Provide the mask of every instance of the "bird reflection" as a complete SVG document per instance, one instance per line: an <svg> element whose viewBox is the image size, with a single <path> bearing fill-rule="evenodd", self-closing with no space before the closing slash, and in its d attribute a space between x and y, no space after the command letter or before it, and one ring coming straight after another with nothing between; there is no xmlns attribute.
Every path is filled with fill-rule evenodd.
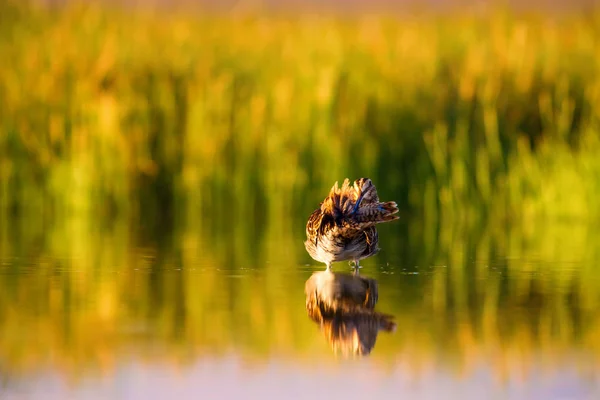
<svg viewBox="0 0 600 400"><path fill-rule="evenodd" d="M341 353L344 357L368 355L374 348L379 330L388 332L395 331L396 325L392 316L373 311L378 299L378 288L377 283L374 279L353 274L337 273L329 271L321 271L313 274L305 283L306 307L309 317L320 325L322 332L333 348L334 353Z"/></svg>

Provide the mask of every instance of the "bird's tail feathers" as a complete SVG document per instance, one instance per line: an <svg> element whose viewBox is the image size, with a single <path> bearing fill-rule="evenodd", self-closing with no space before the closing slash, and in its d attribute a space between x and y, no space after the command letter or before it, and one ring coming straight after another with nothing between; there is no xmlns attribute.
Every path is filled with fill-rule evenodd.
<svg viewBox="0 0 600 400"><path fill-rule="evenodd" d="M351 187L349 179L345 179L341 187L336 182L331 189L327 197L321 205L321 214L323 217L318 224L324 229L325 225L334 224L339 226L342 224L346 225L346 229L362 230L379 223L391 221L398 219L399 217L395 215L399 211L396 203L392 201L386 202L379 202L377 191L369 178L362 178L355 181Z"/></svg>
<svg viewBox="0 0 600 400"><path fill-rule="evenodd" d="M349 179L345 179L341 187L338 186L338 182L336 181L322 205L322 210L330 212L340 216L345 215L350 215L354 209L354 207L356 200L356 193L354 189L350 184Z"/></svg>
<svg viewBox="0 0 600 400"><path fill-rule="evenodd" d="M359 208L357 210L355 214L355 220L360 223L369 223L374 224L387 222L399 219L399 216L395 215L399 210L396 203L392 201L387 202L372 204L366 204Z"/></svg>

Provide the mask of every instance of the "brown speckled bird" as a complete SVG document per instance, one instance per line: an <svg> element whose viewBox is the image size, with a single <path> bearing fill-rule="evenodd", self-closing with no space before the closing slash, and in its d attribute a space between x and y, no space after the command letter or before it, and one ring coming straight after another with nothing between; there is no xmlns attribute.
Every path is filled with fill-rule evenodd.
<svg viewBox="0 0 600 400"><path fill-rule="evenodd" d="M351 187L347 178L340 189L336 181L328 195L316 210L310 216L306 226L306 235L305 248L312 258L326 264L329 271L333 262L349 260L354 262L355 272L359 267L359 260L372 256L379 251L376 224L390 221L400 218L394 214L398 212L398 208L395 202L379 202L377 190L369 178L359 178Z"/></svg>

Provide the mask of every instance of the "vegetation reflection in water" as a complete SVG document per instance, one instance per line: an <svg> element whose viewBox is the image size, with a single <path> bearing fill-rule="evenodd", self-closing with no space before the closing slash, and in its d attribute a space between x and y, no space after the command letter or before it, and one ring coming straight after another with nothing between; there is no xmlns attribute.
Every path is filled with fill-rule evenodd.
<svg viewBox="0 0 600 400"><path fill-rule="evenodd" d="M217 225L198 222L196 228L176 229L171 233L144 237L121 220L100 228L75 219L63 224L46 225L20 220L21 224L2 221L0 245L0 356L3 375L17 378L45 368L56 369L71 377L102 371L110 374L119 363L132 359L175 366L206 356L233 352L256 362L278 354L302 362L309 359L332 359L331 349L305 312L303 285L313 272L323 269L309 258L302 245L303 225L270 224L260 238L245 224L231 237L227 229L210 229ZM385 366L401 363L416 372L441 367L462 374L483 363L495 369L499 377L524 373L540 359L549 370L567 361L590 373L600 357L600 281L596 267L600 259L597 246L598 228L563 224L510 227L483 227L479 230L462 230L460 225L425 227L418 221L400 221L396 226L382 227L381 254L365 262L364 272L378 281L378 309L395 316L396 333L380 335L370 357ZM348 265L338 264L335 272L349 272Z"/></svg>

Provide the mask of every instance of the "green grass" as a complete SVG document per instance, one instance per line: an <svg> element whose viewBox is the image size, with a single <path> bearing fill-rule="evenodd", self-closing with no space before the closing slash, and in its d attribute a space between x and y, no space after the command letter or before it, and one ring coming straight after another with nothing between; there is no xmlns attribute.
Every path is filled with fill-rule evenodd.
<svg viewBox="0 0 600 400"><path fill-rule="evenodd" d="M239 16L142 12L78 5L50 10L5 0L0 3L3 19L0 46L0 207L7 214L15 211L63 215L127 215L140 218L169 210L185 221L207 214L277 218L292 214L307 214L336 179L371 176L381 192L415 214L457 219L494 215L514 219L543 215L594 218L598 215L600 164L596 155L599 148L600 76L598 13L560 17L515 15L498 11L484 16L422 15L412 18L336 18L332 16Z"/></svg>
<svg viewBox="0 0 600 400"><path fill-rule="evenodd" d="M375 181L382 199L399 201L403 219L412 214L418 222L408 228L381 227L382 262L386 249L402 249L407 268L419 265L433 268L412 281L405 275L393 278L374 268L382 284L381 308L398 316L401 328L393 340L377 339L383 355L416 349L419 357L434 362L441 342L459 344L442 354L467 362L502 345L531 362L534 351L562 355L577 347L598 356L597 229L572 225L572 220L598 220L600 197L600 16L597 12L559 17L493 12L485 16L431 15L392 18L316 16L247 16L138 12L74 4L62 9L46 9L16 1L0 0L0 257L8 261L0 278L0 355L14 372L53 362L77 370L82 361L107 367L126 346L141 344L114 329L147 324L157 342L183 357L214 350L226 352L233 343L249 352L314 348L311 334L316 328L303 313L302 277L289 278L285 273L310 261L301 244L304 222L335 181L367 175ZM228 271L251 265L260 272L240 281L226 277ZM497 273L471 260L493 260L504 257ZM203 274L192 272L199 259L211 267ZM566 268L572 260L586 263L582 268ZM437 316L423 322L421 315Z"/></svg>

